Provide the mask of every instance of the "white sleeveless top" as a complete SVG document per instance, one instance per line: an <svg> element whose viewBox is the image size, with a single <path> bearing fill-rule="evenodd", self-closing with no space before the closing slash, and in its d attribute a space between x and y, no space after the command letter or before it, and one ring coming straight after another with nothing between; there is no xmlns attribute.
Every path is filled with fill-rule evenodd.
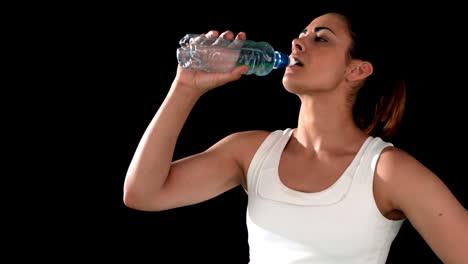
<svg viewBox="0 0 468 264"><path fill-rule="evenodd" d="M373 183L375 167L380 154L385 147L394 146L378 137L368 137L346 170L332 186L320 192L308 193L297 191L289 188L280 181L278 170L280 157L294 130L288 128L274 131L265 139L254 156L248 169L247 182L248 195L247 216L248 239L250 250L250 264L329 264L344 263L348 264L385 263L392 243L405 219L396 221L387 219L380 212L373 197Z"/></svg>

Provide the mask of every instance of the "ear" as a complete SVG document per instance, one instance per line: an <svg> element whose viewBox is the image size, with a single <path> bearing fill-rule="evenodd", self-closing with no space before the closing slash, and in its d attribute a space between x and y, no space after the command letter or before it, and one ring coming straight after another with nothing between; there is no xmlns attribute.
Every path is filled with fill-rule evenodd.
<svg viewBox="0 0 468 264"><path fill-rule="evenodd" d="M347 74L346 79L350 81L358 81L363 80L372 74L373 70L373 66L370 62L366 61L358 60L354 60L349 66L349 70Z"/></svg>

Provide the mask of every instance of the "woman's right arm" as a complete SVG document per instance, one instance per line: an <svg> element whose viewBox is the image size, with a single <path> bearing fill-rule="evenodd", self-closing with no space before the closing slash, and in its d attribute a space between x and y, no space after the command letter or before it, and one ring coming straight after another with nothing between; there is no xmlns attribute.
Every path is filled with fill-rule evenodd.
<svg viewBox="0 0 468 264"><path fill-rule="evenodd" d="M244 133L237 133L227 137L204 152L176 161L172 162L175 146L181 130L188 116L198 99L206 92L225 83L239 79L248 68L244 66L239 67L228 73L213 73L188 71L179 66L176 77L164 101L144 133L136 150L127 172L124 185L124 204L131 208L148 211L158 211L192 204L207 200L240 184L243 172L238 160L234 157L240 139ZM220 36L229 38L232 32L225 32ZM245 38L244 35L239 34L236 38ZM208 34L218 34L212 31Z"/></svg>

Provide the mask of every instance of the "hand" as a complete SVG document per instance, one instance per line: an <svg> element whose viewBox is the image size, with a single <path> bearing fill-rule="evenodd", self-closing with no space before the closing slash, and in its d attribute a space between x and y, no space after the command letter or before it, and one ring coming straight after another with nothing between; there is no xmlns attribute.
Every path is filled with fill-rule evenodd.
<svg viewBox="0 0 468 264"><path fill-rule="evenodd" d="M206 72L202 71L193 71L182 68L179 64L177 71L177 74L174 81L177 85L185 87L196 91L202 94L210 90L223 85L227 83L232 81L237 80L241 77L244 72L248 71L248 66L240 66L233 69L232 71L223 73ZM218 31L212 30L206 34L206 38L212 37L216 37L225 38L231 41L234 39L233 31L226 31L219 35ZM240 32L235 38L235 39L242 40L246 40L246 33ZM216 42L212 44L216 46Z"/></svg>

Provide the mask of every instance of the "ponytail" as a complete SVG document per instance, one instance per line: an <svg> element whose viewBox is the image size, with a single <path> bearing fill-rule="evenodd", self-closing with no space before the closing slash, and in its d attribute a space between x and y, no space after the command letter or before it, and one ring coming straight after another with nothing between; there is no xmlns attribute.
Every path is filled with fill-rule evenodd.
<svg viewBox="0 0 468 264"><path fill-rule="evenodd" d="M380 137L384 140L389 141L396 135L400 127L406 103L406 81L403 79L399 79L387 85L383 85L380 87L376 87L373 85L365 85L359 93L356 100L353 113L356 124L370 136Z"/></svg>

